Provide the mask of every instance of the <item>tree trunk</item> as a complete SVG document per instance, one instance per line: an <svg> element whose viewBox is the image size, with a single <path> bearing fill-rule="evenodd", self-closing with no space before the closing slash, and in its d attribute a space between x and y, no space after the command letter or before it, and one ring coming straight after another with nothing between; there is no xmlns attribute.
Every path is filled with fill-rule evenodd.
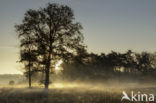
<svg viewBox="0 0 156 103"><path fill-rule="evenodd" d="M48 89L49 83L49 69L47 67L45 73L46 73L45 78L45 89Z"/></svg>
<svg viewBox="0 0 156 103"><path fill-rule="evenodd" d="M29 83L29 88L31 88L31 75L30 64L29 65L29 69L28 73Z"/></svg>
<svg viewBox="0 0 156 103"><path fill-rule="evenodd" d="M48 89L49 83L49 74L51 62L51 58L52 48L52 34L55 32L51 30L51 23L50 25L50 38L49 39L50 43L49 50L48 59L45 72L45 89Z"/></svg>
<svg viewBox="0 0 156 103"><path fill-rule="evenodd" d="M29 75L28 79L29 77L29 88L31 88L31 66L30 59L31 59L29 55L29 62L28 67L29 65L28 77ZM31 54L30 47L29 48L29 54ZM30 36L29 38L29 44L30 42Z"/></svg>
<svg viewBox="0 0 156 103"><path fill-rule="evenodd" d="M50 52L49 54L47 64L45 72L45 89L48 89L49 83L49 75L50 65L50 60L51 62L50 58L51 60L50 56Z"/></svg>

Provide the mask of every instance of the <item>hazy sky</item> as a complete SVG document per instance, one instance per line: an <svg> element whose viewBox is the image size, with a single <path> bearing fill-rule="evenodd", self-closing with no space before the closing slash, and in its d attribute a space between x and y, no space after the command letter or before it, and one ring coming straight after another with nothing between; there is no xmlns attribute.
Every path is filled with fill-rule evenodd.
<svg viewBox="0 0 156 103"><path fill-rule="evenodd" d="M137 52L148 51L152 52L156 51L156 0L0 0L0 74L9 73L21 73L20 66L16 61L18 61L18 51L19 53L18 44L18 40L15 32L14 25L20 23L23 17L25 12L29 9L36 9L40 7L44 7L49 2L56 2L69 5L74 11L75 15L77 21L81 22L84 28L83 33L85 38L85 42L88 47L88 51L98 53L103 52L107 53L113 50L120 52L123 52L129 49L131 49Z"/></svg>

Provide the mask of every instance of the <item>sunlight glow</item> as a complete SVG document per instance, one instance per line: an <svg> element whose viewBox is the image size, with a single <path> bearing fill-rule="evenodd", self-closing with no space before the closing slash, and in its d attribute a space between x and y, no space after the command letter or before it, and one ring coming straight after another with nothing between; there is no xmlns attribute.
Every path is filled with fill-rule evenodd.
<svg viewBox="0 0 156 103"><path fill-rule="evenodd" d="M63 61L61 60L56 64L55 69L57 71L59 71L63 69L59 66L61 65Z"/></svg>

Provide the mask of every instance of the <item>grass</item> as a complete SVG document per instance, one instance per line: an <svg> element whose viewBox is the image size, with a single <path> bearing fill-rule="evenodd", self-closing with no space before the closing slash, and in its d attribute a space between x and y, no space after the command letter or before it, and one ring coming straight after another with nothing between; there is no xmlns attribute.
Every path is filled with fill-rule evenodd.
<svg viewBox="0 0 156 103"><path fill-rule="evenodd" d="M156 89L155 87L141 88L127 88L115 87L111 87L107 86L107 87L102 86L104 87L97 86L99 87L86 86L86 87L81 85L80 86L74 86L73 84L73 87L71 86L72 85L64 87L59 85L58 83L55 88L50 88L49 91L46 91L42 88L34 88L30 89L26 88L14 88L17 86L10 88L12 87L2 88L0 90L0 103L129 103L129 101L125 101L121 102L122 92L124 90L129 93L131 90L135 91L139 91L149 93L156 93ZM137 103L147 103L145 102L134 102ZM152 103L151 101L150 103ZM57 86L58 85L58 88Z"/></svg>

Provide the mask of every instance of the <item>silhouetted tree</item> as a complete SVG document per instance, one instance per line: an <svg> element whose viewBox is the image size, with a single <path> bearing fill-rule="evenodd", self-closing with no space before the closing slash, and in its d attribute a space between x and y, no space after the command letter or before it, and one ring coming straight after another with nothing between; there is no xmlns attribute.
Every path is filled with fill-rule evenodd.
<svg viewBox="0 0 156 103"><path fill-rule="evenodd" d="M36 51L34 47L35 46L34 44L34 40L29 36L31 35L24 34L23 35L19 35L20 43L20 61L18 61L24 63L24 66L26 67L24 67L26 71L25 73L27 78L28 76L29 84L29 88L31 88L31 80L32 74L36 68L35 69L35 64L37 61L36 55ZM17 29L19 28L17 27L16 27Z"/></svg>
<svg viewBox="0 0 156 103"><path fill-rule="evenodd" d="M82 29L82 25L81 27L80 23L74 21L74 15L72 9L66 5L52 4L49 3L46 8L41 8L38 10L28 10L25 14L24 19L21 25L18 25L18 31L22 31L22 33L31 35L32 39L35 40L35 41L37 45L35 46L37 49L38 53L38 57L42 63L43 67L45 67L44 71L45 73L45 88L48 88L49 82L49 75L52 70L49 68L51 68L55 65L55 61L56 59L60 59L65 56L69 58L70 56L78 54L77 53L77 49L80 48L84 47L83 44L83 36L80 31Z"/></svg>
<svg viewBox="0 0 156 103"><path fill-rule="evenodd" d="M136 54L137 64L137 69L143 73L144 74L146 74L152 70L152 61L150 59L150 54L146 52L142 52L141 54Z"/></svg>

